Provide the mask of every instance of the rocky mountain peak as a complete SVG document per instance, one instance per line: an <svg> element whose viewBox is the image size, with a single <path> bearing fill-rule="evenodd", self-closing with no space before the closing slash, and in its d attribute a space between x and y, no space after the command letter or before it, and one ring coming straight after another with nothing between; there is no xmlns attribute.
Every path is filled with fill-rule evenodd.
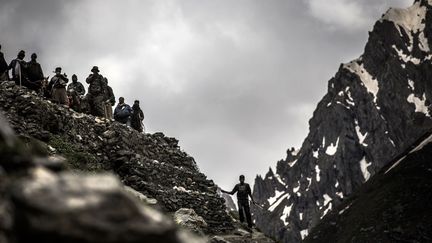
<svg viewBox="0 0 432 243"><path fill-rule="evenodd" d="M294 156L288 152L286 159L277 162L276 171L269 170L265 177L257 177L255 181L254 195L263 208L257 206L254 211L257 224L267 233L284 242L299 242L329 212L402 151L406 149L432 126L431 115L429 107L432 96L432 89L428 82L432 77L431 53L429 43L432 43L432 19L431 2L422 0L405 9L391 9L378 20L370 34L363 54L358 58L341 66L335 76L329 80L327 93L318 104L309 123L309 132L298 153Z"/></svg>

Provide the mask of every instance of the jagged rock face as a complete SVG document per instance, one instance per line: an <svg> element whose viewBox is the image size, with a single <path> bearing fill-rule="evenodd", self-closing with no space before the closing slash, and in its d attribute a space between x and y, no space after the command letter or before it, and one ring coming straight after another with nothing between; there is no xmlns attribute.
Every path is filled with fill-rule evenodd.
<svg viewBox="0 0 432 243"><path fill-rule="evenodd" d="M340 204L344 198L350 195L379 170L422 135L432 125L429 107L432 94L432 66L431 61L432 55L429 44L432 40L432 1L415 1L413 6L407 9L390 9L375 25L371 33L363 55L359 58L341 66L335 77L329 81L327 93L319 103L310 122L310 131L298 152L288 151L287 158L277 163L276 171L270 170L264 178L258 176L255 181L254 196L263 209L254 206L253 210L256 223L265 233L271 235L284 242L298 242L334 207Z"/></svg>
<svg viewBox="0 0 432 243"><path fill-rule="evenodd" d="M13 82L2 82L0 86L0 109L4 111L7 119L18 134L43 141L49 145L52 153L65 155L71 169L103 171L108 170L115 172L124 184L149 197L156 199L161 208L169 212L174 212L182 208L191 208L209 224L205 233L215 233L233 230L232 218L227 214L223 199L217 195L217 186L203 174L199 171L194 159L181 150L176 139L165 137L162 133L148 134L141 134L121 124L78 113L64 107L49 103L24 89L15 86Z"/></svg>
<svg viewBox="0 0 432 243"><path fill-rule="evenodd" d="M432 195L432 162L432 135L430 131L426 136L418 141L413 148L400 155L387 165L370 180L364 184L349 198L330 212L312 231L305 240L305 242L390 242L432 242L432 211L430 207L430 199Z"/></svg>

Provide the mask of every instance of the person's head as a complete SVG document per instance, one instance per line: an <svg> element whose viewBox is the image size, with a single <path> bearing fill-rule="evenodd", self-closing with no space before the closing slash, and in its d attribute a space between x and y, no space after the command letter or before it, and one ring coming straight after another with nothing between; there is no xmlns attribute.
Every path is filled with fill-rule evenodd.
<svg viewBox="0 0 432 243"><path fill-rule="evenodd" d="M56 67L55 69L55 73L56 75L60 75L61 74L62 68L60 67Z"/></svg>
<svg viewBox="0 0 432 243"><path fill-rule="evenodd" d="M22 51L19 51L18 56L17 54L18 59L24 59L25 55L25 51L24 50L20 50Z"/></svg>
<svg viewBox="0 0 432 243"><path fill-rule="evenodd" d="M119 104L123 104L124 103L124 99L125 98L121 97L119 99Z"/></svg>
<svg viewBox="0 0 432 243"><path fill-rule="evenodd" d="M242 183L244 183L245 179L245 176L244 175L240 175L239 177L239 181Z"/></svg>
<svg viewBox="0 0 432 243"><path fill-rule="evenodd" d="M98 74L99 72L99 70L97 66L93 66L93 69L92 67L91 71L93 74Z"/></svg>
<svg viewBox="0 0 432 243"><path fill-rule="evenodd" d="M139 107L139 100L135 100L134 103L134 105L138 105Z"/></svg>
<svg viewBox="0 0 432 243"><path fill-rule="evenodd" d="M72 76L72 80L74 84L75 83L77 82L77 77L74 73Z"/></svg>

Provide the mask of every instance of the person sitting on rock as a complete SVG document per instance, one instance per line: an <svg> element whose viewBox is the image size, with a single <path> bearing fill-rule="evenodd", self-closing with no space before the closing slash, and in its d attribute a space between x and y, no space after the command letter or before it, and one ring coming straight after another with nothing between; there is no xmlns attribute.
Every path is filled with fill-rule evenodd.
<svg viewBox="0 0 432 243"><path fill-rule="evenodd" d="M240 174L239 179L240 183L235 186L231 192L225 191L226 190L221 190L221 192L233 195L233 194L237 192L238 207L240 220L243 224L245 215L246 217L247 223L249 228L251 229L252 227L252 223L250 210L249 201L248 197L250 197L253 203L255 204L255 202L252 196L251 191L249 184L245 183L245 176Z"/></svg>
<svg viewBox="0 0 432 243"><path fill-rule="evenodd" d="M131 127L141 133L143 132L143 125L142 121L144 120L144 114L139 105L139 100L135 100L133 106L132 105L131 123Z"/></svg>
<svg viewBox="0 0 432 243"><path fill-rule="evenodd" d="M104 117L105 115L104 102L105 98L106 84L103 80L103 76L99 74L99 70L97 66L94 66L91 70L92 74L90 74L86 81L89 85L87 100L88 100L90 108L90 113L95 116Z"/></svg>
<svg viewBox="0 0 432 243"><path fill-rule="evenodd" d="M5 60L3 52L0 51L0 78L0 82L4 81L8 81L9 80L8 71L8 66L6 60ZM0 46L0 50L1 50L1 44Z"/></svg>
<svg viewBox="0 0 432 243"><path fill-rule="evenodd" d="M108 85L108 79L106 78L104 78L104 82L106 83L106 91L104 92L105 96L104 109L105 107L105 118L110 120L113 119L113 115L112 108L115 104L115 97L113 91L113 89L109 86Z"/></svg>
<svg viewBox="0 0 432 243"><path fill-rule="evenodd" d="M42 69L40 64L36 61L37 57L37 53L33 53L31 56L31 61L27 63L27 76L28 80L25 81L27 82L23 82L23 85L29 88L38 92L41 88L44 77Z"/></svg>
<svg viewBox="0 0 432 243"><path fill-rule="evenodd" d="M69 80L68 79L66 74L61 74L62 68L58 66L55 70L55 75L50 81L48 85L49 90L51 90L51 93L52 101L59 104L66 105L68 104L68 99L66 89L66 85Z"/></svg>
<svg viewBox="0 0 432 243"><path fill-rule="evenodd" d="M12 80L14 80L16 84L21 86L26 77L25 73L26 71L26 62L23 60L25 56L25 51L21 50L18 54L16 59L12 60L10 64L9 65L8 69L12 69Z"/></svg>
<svg viewBox="0 0 432 243"><path fill-rule="evenodd" d="M78 81L76 74L72 74L72 83L69 84L67 88L67 92L69 99L70 107L74 110L78 112L81 112L81 100L85 93L86 92L84 87L81 82Z"/></svg>
<svg viewBox="0 0 432 243"><path fill-rule="evenodd" d="M132 110L130 106L124 102L124 98L120 96L118 104L114 111L114 119L119 122L123 124L127 124L129 121Z"/></svg>

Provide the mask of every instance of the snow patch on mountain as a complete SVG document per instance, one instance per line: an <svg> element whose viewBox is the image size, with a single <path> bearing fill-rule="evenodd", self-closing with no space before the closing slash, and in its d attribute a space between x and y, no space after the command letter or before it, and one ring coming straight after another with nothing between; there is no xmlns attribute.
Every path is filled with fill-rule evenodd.
<svg viewBox="0 0 432 243"><path fill-rule="evenodd" d="M420 112L424 114L429 117L430 116L428 108L426 105L426 96L424 92L421 98L415 96L413 93L408 96L407 101L415 105L415 112Z"/></svg>
<svg viewBox="0 0 432 243"><path fill-rule="evenodd" d="M363 177L365 181L369 180L370 176L370 173L367 168L373 163L369 162L369 164L366 159L366 157L364 157L360 160L359 164L360 162L360 166L363 176Z"/></svg>
<svg viewBox="0 0 432 243"><path fill-rule="evenodd" d="M337 151L339 140L339 136L336 141L335 145L334 146L332 142L327 148L326 151L327 156L328 155L333 156Z"/></svg>
<svg viewBox="0 0 432 243"><path fill-rule="evenodd" d="M376 105L377 95L379 91L378 80L372 77L372 76L365 68L363 64L359 64L360 59L358 59L343 65L343 69L344 68L357 75L361 80L366 88L368 92L372 94L374 98L373 100Z"/></svg>
<svg viewBox="0 0 432 243"><path fill-rule="evenodd" d="M285 206L283 210L282 214L280 218L283 222L286 227L288 224L287 218L288 218L291 212L293 204L292 206L292 204L289 206Z"/></svg>
<svg viewBox="0 0 432 243"><path fill-rule="evenodd" d="M412 51L414 43L414 36L418 34L419 44L420 49L425 52L429 52L430 50L428 41L424 34L425 25L425 21L427 9L425 6L420 6L421 2L417 2L410 7L405 9L395 8L390 8L387 12L382 18L381 21L386 20L394 23L399 32L400 36L404 34L408 35L409 39L409 43L408 50Z"/></svg>

